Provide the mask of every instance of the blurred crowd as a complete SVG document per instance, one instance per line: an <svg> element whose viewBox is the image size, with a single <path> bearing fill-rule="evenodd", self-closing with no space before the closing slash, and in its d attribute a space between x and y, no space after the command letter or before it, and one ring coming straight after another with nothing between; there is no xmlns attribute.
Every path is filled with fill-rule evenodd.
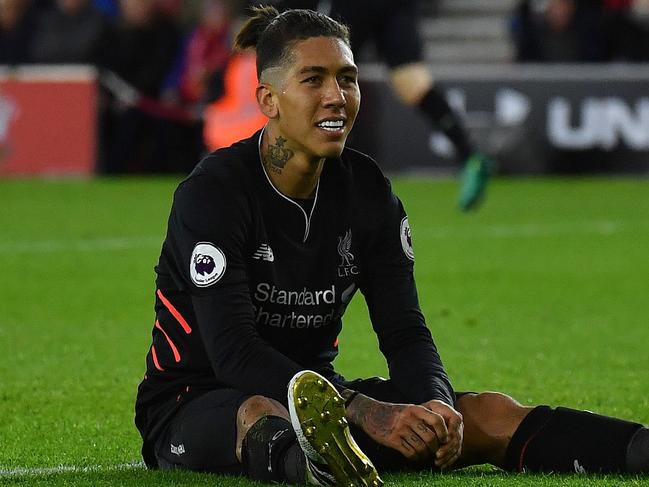
<svg viewBox="0 0 649 487"><path fill-rule="evenodd" d="M255 82L254 59L244 55L230 55L233 27L250 2L244 0L0 0L0 65L56 64L89 64L97 66L100 78L98 170L103 173L188 172L206 149L214 149L259 127L263 121L251 100ZM649 0L521 0L512 16L511 31L516 48L516 60L522 62L649 61Z"/></svg>
<svg viewBox="0 0 649 487"><path fill-rule="evenodd" d="M187 172L196 162L204 150L204 107L222 97L230 56L232 19L242 7L238 2L229 0L0 0L0 64L9 65L50 64L91 64L99 68L101 86L99 132L99 170L104 173Z"/></svg>
<svg viewBox="0 0 649 487"><path fill-rule="evenodd" d="M512 20L511 30L516 52L516 60L520 62L641 62L649 60L649 0L520 0Z"/></svg>

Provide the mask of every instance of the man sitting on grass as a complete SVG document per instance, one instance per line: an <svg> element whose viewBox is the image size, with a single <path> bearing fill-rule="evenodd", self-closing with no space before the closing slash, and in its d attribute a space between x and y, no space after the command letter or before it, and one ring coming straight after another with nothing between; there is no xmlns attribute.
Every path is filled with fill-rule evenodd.
<svg viewBox="0 0 649 487"><path fill-rule="evenodd" d="M647 473L649 469L649 430L638 424L567 408L525 407L501 393L458 393L453 390L420 309L413 274L414 257L410 228L404 208L374 161L344 145L359 109L360 91L347 28L324 15L306 10L277 11L258 7L236 38L239 49L256 48L259 83L256 93L259 107L268 119L266 127L251 137L207 156L177 189L158 266L153 342L147 356L147 371L138 391L135 420L144 440L143 455L147 466L244 475L259 481L377 487L382 484L378 471L412 469L441 470L488 462L510 471ZM379 346L389 365L390 379L345 379L333 369L345 309L358 288L364 295Z"/></svg>

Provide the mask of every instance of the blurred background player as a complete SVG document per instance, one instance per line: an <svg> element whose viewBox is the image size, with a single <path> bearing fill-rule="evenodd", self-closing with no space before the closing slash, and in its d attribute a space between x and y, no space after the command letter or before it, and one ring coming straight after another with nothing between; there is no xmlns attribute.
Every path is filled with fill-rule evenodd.
<svg viewBox="0 0 649 487"><path fill-rule="evenodd" d="M352 2L347 0L274 0L273 4L281 10L292 8L306 8L319 11L345 23L350 27L355 55L369 42L374 41L379 55L390 67L390 83L398 98L407 105L418 108L427 118L436 130L440 130L453 144L457 158L463 165L463 174L458 203L462 211L477 207L483 199L490 174L493 168L493 162L478 151L459 117L453 112L440 88L436 86L428 65L423 61L422 44L417 25L417 0L356 0Z"/></svg>

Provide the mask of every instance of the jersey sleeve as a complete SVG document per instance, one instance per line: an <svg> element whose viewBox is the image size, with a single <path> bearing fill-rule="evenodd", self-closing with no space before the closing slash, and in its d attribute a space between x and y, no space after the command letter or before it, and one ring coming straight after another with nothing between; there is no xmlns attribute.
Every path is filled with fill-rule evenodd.
<svg viewBox="0 0 649 487"><path fill-rule="evenodd" d="M176 192L170 218L168 239L172 247L172 255L184 286L191 296L198 326L206 352L218 382L250 394L260 394L285 403L287 386L292 376L300 370L300 366L267 344L256 330L246 268L246 243L252 220L250 206L243 191L234 184L224 182L210 175L199 175L186 180Z"/></svg>
<svg viewBox="0 0 649 487"><path fill-rule="evenodd" d="M367 303L372 324L378 338L380 349L387 361L391 378L396 386L412 403L419 404L435 398L453 406L455 397L451 384L419 305L413 270L414 260L410 227L402 203L392 192L387 182L379 208L373 208L383 217L368 242L364 260L362 291Z"/></svg>

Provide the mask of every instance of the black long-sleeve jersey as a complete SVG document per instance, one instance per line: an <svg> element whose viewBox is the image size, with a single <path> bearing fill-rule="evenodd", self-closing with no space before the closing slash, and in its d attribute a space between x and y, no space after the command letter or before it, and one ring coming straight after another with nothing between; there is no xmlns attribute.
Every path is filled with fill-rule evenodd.
<svg viewBox="0 0 649 487"><path fill-rule="evenodd" d="M287 385L293 374L308 367L334 379L333 359L337 356L342 314L357 289L366 299L372 324L395 386L415 404L436 398L453 405L454 393L421 312L413 276L413 256L409 224L404 209L377 165L367 156L346 147L339 158L325 160L312 206L285 197L272 185L260 161L260 131L252 137L209 155L179 186L175 194L166 235L158 265L153 342L146 359L147 372L139 388L136 409L136 422L145 440L154 438L167 417L191 395L223 387L271 397L285 404Z"/></svg>

